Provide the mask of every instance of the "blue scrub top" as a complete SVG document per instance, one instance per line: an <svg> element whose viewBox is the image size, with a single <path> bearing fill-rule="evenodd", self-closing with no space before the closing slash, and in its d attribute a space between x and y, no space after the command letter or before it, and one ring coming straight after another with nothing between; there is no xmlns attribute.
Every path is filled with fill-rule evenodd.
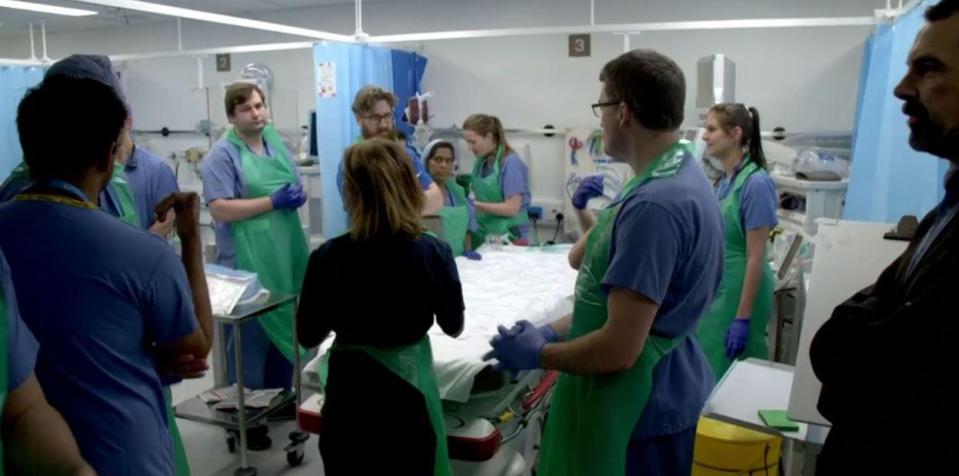
<svg viewBox="0 0 959 476"><path fill-rule="evenodd" d="M744 232L766 227L771 229L779 225L777 212L779 201L775 185L770 176L764 170L760 170L746 179L740 194L740 222ZM731 192L736 179L745 162L741 162L732 176L723 176L716 188L716 197L721 201L728 197Z"/></svg>
<svg viewBox="0 0 959 476"><path fill-rule="evenodd" d="M518 194L522 197L520 213L526 215L528 211L531 201L531 196L529 182L529 173L528 168L514 151L503 157L500 170L500 177L504 199ZM480 166L480 176L485 178L492 174L494 169L493 164L484 163ZM528 238L529 225L525 224L520 227L520 232L521 238Z"/></svg>
<svg viewBox="0 0 959 476"><path fill-rule="evenodd" d="M4 257L0 252L0 283L6 304L7 341L0 344L6 346L8 372L6 385L8 392L15 390L21 386L33 372L39 347L37 341L21 319L18 308L9 268Z"/></svg>
<svg viewBox="0 0 959 476"><path fill-rule="evenodd" d="M136 146L124 166L125 175L135 200L138 215L142 228L149 229L155 222L155 214L154 209L157 204L171 194L179 191L175 175L163 160L147 150Z"/></svg>
<svg viewBox="0 0 959 476"><path fill-rule="evenodd" d="M469 218L468 231L475 232L478 228L478 223L476 219L476 215L475 208L472 201L466 200L465 206L467 206L469 214ZM444 199L444 206L449 207L455 207L465 205L460 203L456 196L452 194L447 187ZM455 177L450 177L450 180L455 180Z"/></svg>
<svg viewBox="0 0 959 476"><path fill-rule="evenodd" d="M9 175L0 187L0 204L10 201L18 194L29 186L32 182L31 178ZM121 217L120 203L112 189L109 185L100 193L99 200L100 208L109 214L115 217Z"/></svg>
<svg viewBox="0 0 959 476"><path fill-rule="evenodd" d="M691 155L687 154L676 176L654 180L640 187L626 199L613 225L609 267L602 283L605 288L624 288L644 296L658 304L659 310L652 326L652 334L670 337L687 336L680 346L661 360L654 372L652 393L634 434L636 439L675 434L696 425L704 404L715 383L715 377L694 334L699 322L713 301L722 278L724 239L721 213L710 183Z"/></svg>
<svg viewBox="0 0 959 476"><path fill-rule="evenodd" d="M201 163L201 175L203 182L203 196L207 204L218 199L236 199L244 197L245 183L243 167L240 152L235 144L224 139L220 139L214 146ZM236 261L233 240L230 223L215 222L214 227L217 249L216 264L236 269ZM264 156L272 158L277 157L278 151L272 150L264 140ZM293 163L297 184L302 183L299 171ZM292 162L291 155L287 152L286 157Z"/></svg>
<svg viewBox="0 0 959 476"><path fill-rule="evenodd" d="M63 416L72 430L84 457L99 474L171 475L174 471L172 442L167 423L167 409L154 357L148 346L174 344L194 332L198 327L184 267L171 247L157 236L128 225L101 211L41 201L14 201L0 206L0 229L19 231L15 233L0 233L0 247L5 251L15 283L20 314L41 345L35 371L48 400Z"/></svg>
<svg viewBox="0 0 959 476"><path fill-rule="evenodd" d="M426 170L422 161L415 149L408 145L403 147L412 160L417 179L420 183L422 190L426 191L433 182L431 177ZM342 200L343 195L344 171L344 163L341 159L338 166L336 181L339 194Z"/></svg>

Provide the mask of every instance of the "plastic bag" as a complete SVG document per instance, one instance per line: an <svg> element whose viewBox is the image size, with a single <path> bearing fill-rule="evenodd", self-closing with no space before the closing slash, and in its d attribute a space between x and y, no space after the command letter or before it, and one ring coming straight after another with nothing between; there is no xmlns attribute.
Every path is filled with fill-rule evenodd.
<svg viewBox="0 0 959 476"><path fill-rule="evenodd" d="M795 167L795 173L826 172L834 172L842 178L849 178L849 161L830 153L821 151L811 150L805 150L797 156L794 163Z"/></svg>

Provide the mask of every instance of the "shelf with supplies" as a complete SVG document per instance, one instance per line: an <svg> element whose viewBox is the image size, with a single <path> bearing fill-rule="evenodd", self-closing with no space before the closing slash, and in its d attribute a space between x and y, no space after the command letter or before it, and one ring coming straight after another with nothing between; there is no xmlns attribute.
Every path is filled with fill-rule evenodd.
<svg viewBox="0 0 959 476"><path fill-rule="evenodd" d="M798 228L808 235L815 235L817 231L816 220L820 218L830 218L837 219L841 218L848 184L848 179L837 181L808 181L776 173L769 173L779 193L786 193L805 199L805 206L803 210L793 210L779 209L779 216L785 228Z"/></svg>

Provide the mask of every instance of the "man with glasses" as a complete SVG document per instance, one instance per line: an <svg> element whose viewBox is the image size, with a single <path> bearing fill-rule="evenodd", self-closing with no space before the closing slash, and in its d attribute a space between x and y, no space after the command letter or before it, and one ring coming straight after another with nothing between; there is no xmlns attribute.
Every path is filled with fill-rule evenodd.
<svg viewBox="0 0 959 476"><path fill-rule="evenodd" d="M486 359L497 358L498 367L516 371L543 367L563 372L553 395L537 474L549 475L678 475L691 473L695 430L701 410L714 384L714 375L694 334L699 321L713 300L721 280L724 242L721 214L711 186L677 132L683 120L686 87L683 72L673 60L652 50L633 50L608 63L602 70L600 100L592 108L600 119L605 151L614 161L629 164L636 175L611 205L597 214L580 213L583 226L588 230L570 251L570 263L579 270L573 314L538 328L523 320L509 330L501 328ZM582 209L594 190L574 196L574 206Z"/></svg>
<svg viewBox="0 0 959 476"><path fill-rule="evenodd" d="M396 103L395 95L376 86L368 85L359 90L355 98L352 109L362 134L356 141L378 138L391 141L396 140L394 110ZM417 178L420 182L426 198L423 213L425 215L435 214L443 205L443 194L427 172L415 149L404 143L404 148L412 160ZM337 175L337 184L341 197L343 189L343 166L341 161Z"/></svg>

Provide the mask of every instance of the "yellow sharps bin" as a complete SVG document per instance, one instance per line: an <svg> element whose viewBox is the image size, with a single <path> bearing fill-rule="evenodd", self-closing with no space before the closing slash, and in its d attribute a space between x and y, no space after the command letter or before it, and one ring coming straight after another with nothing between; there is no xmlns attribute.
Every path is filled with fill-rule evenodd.
<svg viewBox="0 0 959 476"><path fill-rule="evenodd" d="M738 475L761 476L777 476L782 447L782 438L708 418L702 417L699 421L696 438L692 476L734 476Z"/></svg>

